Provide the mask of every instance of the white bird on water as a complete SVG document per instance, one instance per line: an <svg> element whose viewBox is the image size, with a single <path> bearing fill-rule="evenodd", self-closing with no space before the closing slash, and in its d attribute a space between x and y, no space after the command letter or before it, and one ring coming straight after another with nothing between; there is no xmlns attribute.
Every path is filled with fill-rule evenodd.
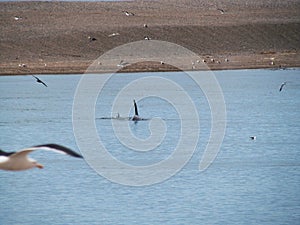
<svg viewBox="0 0 300 225"><path fill-rule="evenodd" d="M43 169L43 165L38 163L37 161L28 157L28 154L34 151L42 149L47 150L49 150L64 154L67 154L74 157L81 158L83 157L81 155L66 147L56 144L42 144L44 145L39 145L28 148L23 149L17 152L7 152L0 150L0 170L20 171L35 168Z"/></svg>

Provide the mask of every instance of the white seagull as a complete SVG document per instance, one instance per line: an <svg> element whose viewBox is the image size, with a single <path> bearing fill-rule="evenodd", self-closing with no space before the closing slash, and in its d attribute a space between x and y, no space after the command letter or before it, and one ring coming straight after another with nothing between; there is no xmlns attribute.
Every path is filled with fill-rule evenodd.
<svg viewBox="0 0 300 225"><path fill-rule="evenodd" d="M88 36L88 38L90 42L98 40L94 37Z"/></svg>
<svg viewBox="0 0 300 225"><path fill-rule="evenodd" d="M111 33L113 34L109 34L108 37L120 36L119 35L121 34L117 33Z"/></svg>
<svg viewBox="0 0 300 225"><path fill-rule="evenodd" d="M131 12L125 11L121 11L127 16L134 16L135 14Z"/></svg>
<svg viewBox="0 0 300 225"><path fill-rule="evenodd" d="M36 150L44 149L45 150L49 150L64 154L67 154L74 157L81 158L83 157L81 155L66 147L56 144L42 144L44 145L39 145L28 148L23 149L17 152L7 152L0 150L0 169L5 170L16 171L20 171L30 169L37 167L37 168L42 169L43 165L38 163L37 161L28 157L28 154Z"/></svg>
<svg viewBox="0 0 300 225"><path fill-rule="evenodd" d="M219 8L216 9L222 14L226 13L225 12L223 9Z"/></svg>
<svg viewBox="0 0 300 225"><path fill-rule="evenodd" d="M14 16L14 18L17 22L17 20L21 20L23 18L19 16Z"/></svg>
<svg viewBox="0 0 300 225"><path fill-rule="evenodd" d="M283 82L280 87L279 90L279 92L281 92L283 88L286 84L288 82Z"/></svg>
<svg viewBox="0 0 300 225"><path fill-rule="evenodd" d="M123 60L122 59L118 65L116 66L121 67L122 67L122 68L130 64L131 63L126 62Z"/></svg>

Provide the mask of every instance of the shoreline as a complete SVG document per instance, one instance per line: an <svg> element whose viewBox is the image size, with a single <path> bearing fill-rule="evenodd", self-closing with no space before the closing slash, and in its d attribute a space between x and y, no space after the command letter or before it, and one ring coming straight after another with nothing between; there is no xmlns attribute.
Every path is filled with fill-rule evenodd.
<svg viewBox="0 0 300 225"><path fill-rule="evenodd" d="M128 2L0 2L0 25L2 29L0 36L0 75L53 74L83 74L87 69L97 58L116 47L129 43L142 40L147 36L152 40L159 40L177 44L190 50L202 58L207 67L212 70L275 68L281 68L300 67L300 2L289 0L272 5L256 0L249 2L245 0L238 0L235 4L222 0L216 5L207 0L200 2L193 0L163 0L159 2L154 1L146 2L137 0ZM158 62L145 62L121 68L121 72L136 72L177 71L173 66L163 65ZM103 73L119 70L116 61L113 59L104 63L99 71ZM184 63L179 60L175 65L186 70L197 70L198 65L193 62L183 59ZM128 61L136 52L132 50L124 60ZM122 10L134 12L134 16L126 16ZM220 12L217 8L222 8L225 12Z"/></svg>
<svg viewBox="0 0 300 225"><path fill-rule="evenodd" d="M270 54L264 54L254 55L246 54L241 56L237 55L227 57L223 56L215 57L210 56L200 57L206 62L195 63L194 65L190 64L186 65L179 65L180 68L184 68L185 71L202 70L229 70L252 69L275 69L296 68L300 68L300 55L295 53L274 53ZM24 62L24 67L18 65L20 64L14 63L0 64L0 76L16 75L51 74L59 75L60 74L80 74L89 73L88 68L94 61L78 61L56 62L48 62L43 61L38 63L30 62L26 64ZM129 64L128 66L121 68L111 62L107 62L94 71L93 72L101 74L103 73L120 72L128 73L131 72L164 72L181 71L181 69L165 64L163 65L159 62L146 61L138 64Z"/></svg>

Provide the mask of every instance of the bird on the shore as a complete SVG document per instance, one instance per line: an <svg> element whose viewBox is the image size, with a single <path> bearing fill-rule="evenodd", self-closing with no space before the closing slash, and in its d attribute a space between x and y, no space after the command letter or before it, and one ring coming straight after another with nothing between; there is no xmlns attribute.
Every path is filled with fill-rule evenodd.
<svg viewBox="0 0 300 225"><path fill-rule="evenodd" d="M252 140L256 140L256 136L250 136L251 141Z"/></svg>
<svg viewBox="0 0 300 225"><path fill-rule="evenodd" d="M283 82L280 87L279 90L280 93L282 91L284 86L285 86L287 82Z"/></svg>
<svg viewBox="0 0 300 225"><path fill-rule="evenodd" d="M98 40L96 38L89 36L88 37L88 38L90 42Z"/></svg>
<svg viewBox="0 0 300 225"><path fill-rule="evenodd" d="M37 161L28 157L28 154L34 151L43 149L44 150L49 150L64 154L67 154L74 157L81 158L83 157L81 155L66 147L56 144L42 144L44 145L39 145L28 148L23 149L17 152L7 152L0 150L0 170L20 171L35 168L43 169L43 165L38 163Z"/></svg>
<svg viewBox="0 0 300 225"><path fill-rule="evenodd" d="M148 25L146 24L143 25L144 28L148 28Z"/></svg>
<svg viewBox="0 0 300 225"><path fill-rule="evenodd" d="M18 16L14 16L14 19L17 21L23 19L22 17Z"/></svg>
<svg viewBox="0 0 300 225"><path fill-rule="evenodd" d="M26 66L27 68L27 65L23 63L24 64L20 64L17 66L25 68Z"/></svg>
<svg viewBox="0 0 300 225"><path fill-rule="evenodd" d="M121 60L119 64L116 66L121 67L123 67L130 64L131 63L126 62L123 60Z"/></svg>
<svg viewBox="0 0 300 225"><path fill-rule="evenodd" d="M37 80L35 81L42 84L46 87L48 87L46 83L45 83L37 77L33 75L32 76Z"/></svg>
<svg viewBox="0 0 300 225"><path fill-rule="evenodd" d="M195 62L192 61L192 68L193 70L196 69Z"/></svg>
<svg viewBox="0 0 300 225"><path fill-rule="evenodd" d="M219 8L216 9L222 14L226 13L225 12L223 9Z"/></svg>
<svg viewBox="0 0 300 225"><path fill-rule="evenodd" d="M146 36L145 35L144 40L150 40L152 39L148 36Z"/></svg>
<svg viewBox="0 0 300 225"><path fill-rule="evenodd" d="M127 16L134 16L135 14L131 12L125 11L121 11Z"/></svg>
<svg viewBox="0 0 300 225"><path fill-rule="evenodd" d="M108 37L120 36L119 35L121 34L117 33L111 33L113 34L109 34Z"/></svg>

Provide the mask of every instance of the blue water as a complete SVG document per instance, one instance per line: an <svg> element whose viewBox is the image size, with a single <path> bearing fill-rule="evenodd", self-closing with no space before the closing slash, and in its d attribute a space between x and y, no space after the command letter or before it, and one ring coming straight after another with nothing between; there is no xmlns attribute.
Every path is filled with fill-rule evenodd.
<svg viewBox="0 0 300 225"><path fill-rule="evenodd" d="M83 160L45 151L34 152L30 155L46 167L42 170L36 169L20 172L0 171L0 224L173 224L297 224L300 220L300 148L300 69L289 69L287 70L252 70L218 71L214 72L222 88L227 110L227 125L225 137L217 157L207 170L200 172L198 166L209 137L209 132L211 128L209 106L204 96L189 79L181 79L182 73L154 73L160 76L170 77L184 87L188 87L199 113L201 129L199 141L194 155L181 171L163 182L153 185L141 187L125 186L111 182L97 173ZM72 119L73 98L81 75L39 75L41 79L48 84L48 88L38 83L30 76L0 76L0 107L1 149L12 151L39 144L52 142L65 145L79 152L73 132ZM176 112L161 99L147 98L139 102L140 116L151 118L156 115L163 118L168 129L166 139L158 149L145 153L129 151L112 137L111 120L102 120L101 117L110 117L111 97L108 95L97 102L95 124L114 156L129 163L146 165L166 158L178 140L180 127ZM149 74L119 74L111 84L111 96L122 85ZM141 138L149 135L148 122L118 121L122 123L128 123L133 133ZM288 81L282 92L277 91L283 81ZM254 141L249 139L253 134L258 138ZM128 104L132 104L132 95L128 99ZM122 170L117 171L122 175Z"/></svg>

